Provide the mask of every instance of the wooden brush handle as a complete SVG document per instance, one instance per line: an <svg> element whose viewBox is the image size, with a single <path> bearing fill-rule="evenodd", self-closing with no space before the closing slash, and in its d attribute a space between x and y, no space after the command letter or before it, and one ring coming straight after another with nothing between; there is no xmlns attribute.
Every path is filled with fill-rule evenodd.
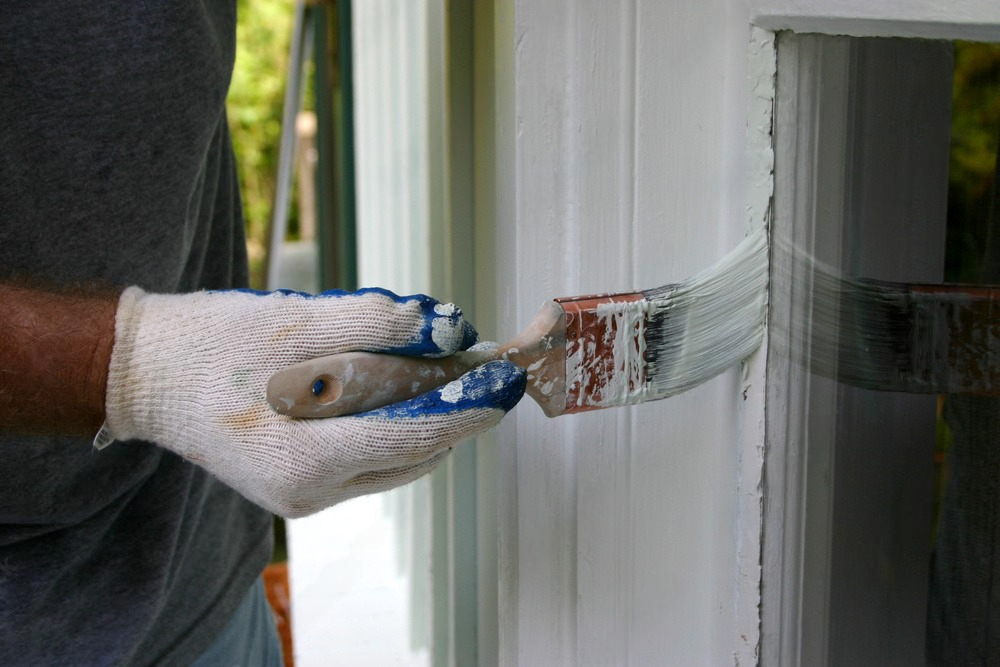
<svg viewBox="0 0 1000 667"><path fill-rule="evenodd" d="M267 398L269 405L278 413L299 418L333 417L352 414L382 407L420 395L454 380L473 368L498 358L498 351L460 352L441 359L360 352L353 352L321 357L290 366L274 374L268 383Z"/></svg>
<svg viewBox="0 0 1000 667"><path fill-rule="evenodd" d="M417 396L456 379L473 368L502 357L527 370L527 391L549 417L557 416L566 411L567 399L565 376L566 358L565 330L566 318L562 307L554 302L548 302L525 329L507 344L495 350L478 352L467 351L440 358L411 357L361 352L353 352L317 358L290 366L274 374L267 387L267 401L275 412L297 418L317 418L341 416L378 408Z"/></svg>

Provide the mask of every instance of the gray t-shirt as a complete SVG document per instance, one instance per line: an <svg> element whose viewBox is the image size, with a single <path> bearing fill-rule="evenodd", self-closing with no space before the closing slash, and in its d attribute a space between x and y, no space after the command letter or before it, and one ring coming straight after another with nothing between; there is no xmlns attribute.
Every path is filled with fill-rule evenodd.
<svg viewBox="0 0 1000 667"><path fill-rule="evenodd" d="M238 190L224 107L235 49L235 0L7 0L0 4L0 281L16 276L60 284L95 280L160 292L177 292L245 285L247 270ZM86 439L23 437L0 433L0 665L186 664L212 641L269 559L271 547L271 517L192 464L150 443L117 443L97 452Z"/></svg>

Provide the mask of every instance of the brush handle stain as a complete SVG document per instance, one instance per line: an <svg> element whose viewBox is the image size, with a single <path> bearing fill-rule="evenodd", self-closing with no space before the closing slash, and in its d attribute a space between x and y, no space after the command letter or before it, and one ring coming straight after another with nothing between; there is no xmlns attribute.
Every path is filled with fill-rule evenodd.
<svg viewBox="0 0 1000 667"><path fill-rule="evenodd" d="M339 416L375 409L419 395L445 384L478 366L497 358L496 351L462 352L438 359L363 352L351 352L321 357L296 364L274 374L268 384L267 401L276 412L299 418L315 418Z"/></svg>

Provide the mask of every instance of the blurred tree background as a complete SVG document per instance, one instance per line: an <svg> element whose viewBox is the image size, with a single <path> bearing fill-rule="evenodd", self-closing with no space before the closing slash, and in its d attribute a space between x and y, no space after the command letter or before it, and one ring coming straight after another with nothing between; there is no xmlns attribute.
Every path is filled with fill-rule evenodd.
<svg viewBox="0 0 1000 667"><path fill-rule="evenodd" d="M954 53L955 61L953 82L945 281L956 283L982 283L990 224L991 206L1000 206L1000 201L994 203L998 186L994 184L1000 136L1000 44L956 42ZM934 521L932 531L936 533L942 501L946 492L949 475L949 453L953 444L951 431L944 417L944 404L948 397L941 396L938 403L938 426L935 467Z"/></svg>
<svg viewBox="0 0 1000 667"><path fill-rule="evenodd" d="M236 61L227 103L229 120L236 155L243 200L251 268L251 285L260 288L264 286L263 267L271 209L274 197L284 94L294 16L294 3L290 0L238 0L237 52Z"/></svg>
<svg viewBox="0 0 1000 667"><path fill-rule="evenodd" d="M1000 45L983 43L959 42L955 46L955 63L952 107L951 154L949 180L949 198L946 279L951 282L980 283L984 256L997 160L998 139L1000 135Z"/></svg>

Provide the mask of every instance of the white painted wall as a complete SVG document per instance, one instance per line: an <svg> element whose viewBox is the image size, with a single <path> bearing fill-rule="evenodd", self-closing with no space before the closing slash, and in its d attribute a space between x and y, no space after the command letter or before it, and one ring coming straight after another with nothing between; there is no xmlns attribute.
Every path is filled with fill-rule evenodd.
<svg viewBox="0 0 1000 667"><path fill-rule="evenodd" d="M563 295L654 286L682 279L720 258L741 239L751 221L746 204L749 19L743 7L720 1L694 3L566 1L545 3L517 1L514 20L514 181L503 195L515 202L515 219L499 249L500 302L507 307L505 336L526 323L545 299ZM756 479L749 480L750 516L745 518L741 496L744 451L755 457L761 433L740 434L762 416L762 368L744 380L738 368L687 394L653 404L548 420L529 402L519 406L501 437L501 664L729 664L738 656L750 663L756 642L756 571L751 571L750 600L740 596L741 545L756 555L757 544L741 542L742 521L757 521ZM753 415L741 416L743 391L755 394ZM762 212L755 209L752 224L763 224Z"/></svg>
<svg viewBox="0 0 1000 667"><path fill-rule="evenodd" d="M477 324L500 340L513 335L552 296L652 286L683 279L721 257L766 216L770 160L767 140L773 56L767 33L752 34L751 26L835 32L973 37L991 31L982 24L1000 24L1000 4L992 0L882 0L625 0L613 3L597 0L495 1L487 30L492 32L492 69L476 46L477 81L491 80L492 92L476 91L475 307ZM689 393L648 405L548 420L527 399L477 451L479 664L525 665L650 664L754 664L757 655L764 385L763 353L736 369ZM409 15L415 2L356 1L355 40L379 65L356 76L359 85L392 92L358 101L357 117L372 120L400 103L407 112L384 118L386 130L365 137L359 120L359 193L363 231L384 230L361 238L362 280L405 291L425 289L420 277L435 273L426 240L452 232L432 229L438 163L419 161L403 149L426 144L417 128L434 120L433 102L410 77L427 75L409 48L422 43L409 31L426 19ZM334 605L318 584L333 579L330 568L296 584L293 523L293 593ZM317 620L294 608L297 639L317 629L298 630ZM451 596L473 581L447 581ZM344 524L335 522L318 529L339 536ZM379 259L384 273L365 273ZM359 25L361 12L377 23ZM425 284L449 286L432 275Z"/></svg>
<svg viewBox="0 0 1000 667"><path fill-rule="evenodd" d="M996 38L1000 7L994 0L885 0L708 0L700 2L565 0L544 3L516 0L512 8L498 7L498 45L506 38L513 55L507 72L498 51L497 182L497 216L495 300L503 338L525 324L544 300L556 296L657 285L682 279L725 254L750 226L763 222L761 169L770 157L759 141L768 124L771 73L767 69L768 36L758 33L751 45L751 26L837 33ZM654 404L547 421L530 403L520 406L499 431L499 585L500 664L541 665L634 664L752 664L757 663L764 368L759 354L743 373L738 368L689 393Z"/></svg>

